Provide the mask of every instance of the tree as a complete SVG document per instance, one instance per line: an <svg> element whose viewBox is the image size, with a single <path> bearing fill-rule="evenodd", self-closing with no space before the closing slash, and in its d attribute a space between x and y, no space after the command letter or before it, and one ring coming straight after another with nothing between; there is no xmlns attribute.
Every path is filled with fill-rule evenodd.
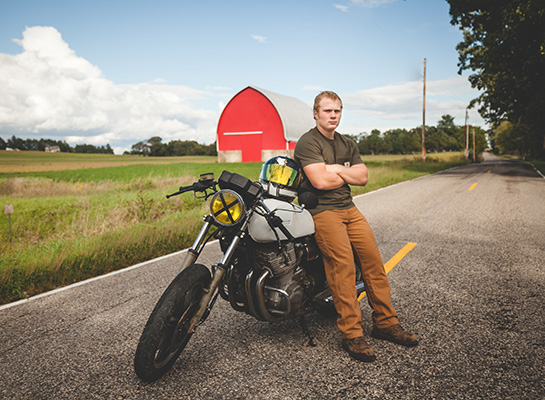
<svg viewBox="0 0 545 400"><path fill-rule="evenodd" d="M520 146L519 142L524 139L518 133L513 131L513 124L507 121L503 121L498 127L496 127L493 138L491 140L493 147L501 154L514 154Z"/></svg>
<svg viewBox="0 0 545 400"><path fill-rule="evenodd" d="M437 129L440 133L443 138L442 148L446 151L457 151L462 150L465 146L465 138L459 135L460 131L459 127L455 125L454 121L454 117L447 114L442 116L440 121L438 121L437 125Z"/></svg>
<svg viewBox="0 0 545 400"><path fill-rule="evenodd" d="M150 155L153 156L166 156L170 154L168 154L167 145L163 143L162 142L162 138L157 136L155 136L147 140L147 142L150 150Z"/></svg>
<svg viewBox="0 0 545 400"><path fill-rule="evenodd" d="M177 140L169 142L168 146L169 150L169 155L181 156L188 155L204 155L205 153L204 149L195 141L183 141Z"/></svg>
<svg viewBox="0 0 545 400"><path fill-rule="evenodd" d="M421 147L420 142L420 135L416 143L413 141L412 134L405 129L394 129L384 132L384 139L387 143L384 149L391 149L390 153L396 154L400 154L411 153L418 150Z"/></svg>
<svg viewBox="0 0 545 400"><path fill-rule="evenodd" d="M427 125L426 130L425 143L427 152L439 152L444 149L443 145L446 140L446 136L434 126L428 127Z"/></svg>
<svg viewBox="0 0 545 400"><path fill-rule="evenodd" d="M492 0L447 0L450 5L451 24L459 25L464 32L464 40L456 46L459 53L459 73L467 69L476 72L469 77L472 87L480 89L483 93L470 104L480 103L479 113L496 128L506 119L513 124L509 134L514 135L518 153L525 156L536 157L545 157L545 80L542 75L545 70L545 8L542 0L505 0L500 2Z"/></svg>
<svg viewBox="0 0 545 400"><path fill-rule="evenodd" d="M404 134L401 139L402 143L403 153L413 153L420 152L422 147L421 144L421 129L414 128Z"/></svg>
<svg viewBox="0 0 545 400"><path fill-rule="evenodd" d="M149 155L150 151L149 143L141 141L131 146L131 154L142 155L147 156L145 155Z"/></svg>
<svg viewBox="0 0 545 400"><path fill-rule="evenodd" d="M16 137L14 136L12 136L7 142L7 147L9 147L13 149L26 150L24 140Z"/></svg>
<svg viewBox="0 0 545 400"><path fill-rule="evenodd" d="M383 147L382 141L381 134L380 130L376 129L373 129L370 135L366 137L369 148L370 153L373 154L379 154L383 153L384 145Z"/></svg>

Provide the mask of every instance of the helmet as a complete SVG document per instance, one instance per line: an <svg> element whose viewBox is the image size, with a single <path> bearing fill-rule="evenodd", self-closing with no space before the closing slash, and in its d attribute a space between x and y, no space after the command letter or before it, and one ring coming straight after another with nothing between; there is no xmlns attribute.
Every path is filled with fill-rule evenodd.
<svg viewBox="0 0 545 400"><path fill-rule="evenodd" d="M301 176L299 168L297 164L293 159L283 156L277 156L267 161L262 167L259 180L265 190L265 192L271 196L285 199L290 201L294 200L297 195L297 189Z"/></svg>

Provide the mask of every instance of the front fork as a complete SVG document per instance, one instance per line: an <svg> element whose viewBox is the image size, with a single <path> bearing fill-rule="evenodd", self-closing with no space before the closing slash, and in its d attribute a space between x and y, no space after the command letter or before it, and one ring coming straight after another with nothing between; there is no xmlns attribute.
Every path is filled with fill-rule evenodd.
<svg viewBox="0 0 545 400"><path fill-rule="evenodd" d="M193 333L200 323L203 316L209 309L209 305L217 289L220 284L235 251L245 234L250 219L249 215L242 224L238 232L234 237L231 243L220 262L213 265L212 270L213 273L212 280L208 288L204 289L204 294L199 304L199 308L194 315L191 320L188 327L188 332ZM210 223L207 219L192 248L189 250L195 250L192 252L188 251L188 254L182 266L182 270L195 261L195 260L202 249L196 250L200 244L198 244L199 239L202 241L210 225ZM188 264L188 260L193 256L192 262ZM204 229L208 223L208 226L204 232Z"/></svg>
<svg viewBox="0 0 545 400"><path fill-rule="evenodd" d="M208 214L204 219L204 223L199 233L192 246L188 250L185 258L180 268L180 273L189 266L193 264L196 260L200 254L203 248L203 244L206 236L212 224L211 223L212 217Z"/></svg>

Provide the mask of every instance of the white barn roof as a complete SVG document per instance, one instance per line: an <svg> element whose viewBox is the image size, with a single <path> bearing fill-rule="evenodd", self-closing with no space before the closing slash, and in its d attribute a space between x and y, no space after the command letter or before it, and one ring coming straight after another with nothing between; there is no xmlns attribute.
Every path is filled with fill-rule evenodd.
<svg viewBox="0 0 545 400"><path fill-rule="evenodd" d="M302 101L296 98L279 94L253 86L248 86L262 94L274 105L281 119L284 131L284 136L287 141L295 142L305 133L316 125L313 115L312 108Z"/></svg>

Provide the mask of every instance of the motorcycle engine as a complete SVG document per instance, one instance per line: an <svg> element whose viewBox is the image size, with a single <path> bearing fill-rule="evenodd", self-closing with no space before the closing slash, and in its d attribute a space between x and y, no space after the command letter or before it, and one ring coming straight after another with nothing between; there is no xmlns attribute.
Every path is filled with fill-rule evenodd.
<svg viewBox="0 0 545 400"><path fill-rule="evenodd" d="M258 264L271 272L272 276L266 283L265 292L268 308L281 313L288 313L290 310L295 311L299 309L304 299L304 290L300 283L304 276L304 271L298 266L295 248L293 243L287 242L282 246L281 251L276 244L264 245L260 245L256 252Z"/></svg>

